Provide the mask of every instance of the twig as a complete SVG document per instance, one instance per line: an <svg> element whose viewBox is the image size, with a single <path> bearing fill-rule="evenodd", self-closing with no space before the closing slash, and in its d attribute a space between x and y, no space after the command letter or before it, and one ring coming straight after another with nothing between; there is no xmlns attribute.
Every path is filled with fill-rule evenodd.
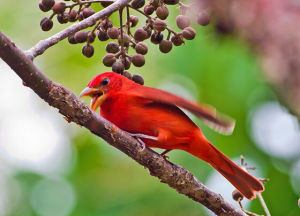
<svg viewBox="0 0 300 216"><path fill-rule="evenodd" d="M263 215L259 215L257 214L244 209L241 202L241 198L240 200L238 200L239 205L242 211L249 216L261 216Z"/></svg>
<svg viewBox="0 0 300 216"><path fill-rule="evenodd" d="M262 206L266 214L266 216L271 216L271 215L267 206L261 194L260 193L258 194L257 195Z"/></svg>
<svg viewBox="0 0 300 216"><path fill-rule="evenodd" d="M131 0L118 0L102 10L87 18L78 23L76 23L72 25L58 33L44 40L39 41L36 45L27 51L26 52L27 56L32 60L39 55L43 54L48 48L56 44L62 40L75 33L81 30L89 27L95 24L98 20L107 16L109 16L114 12L126 6Z"/></svg>
<svg viewBox="0 0 300 216"><path fill-rule="evenodd" d="M70 91L62 86L53 82L39 70L23 51L22 51L0 31L0 56L32 90L51 106L58 108L59 112L74 122L85 127L93 133L102 138L111 145L123 152L143 166L148 168L151 174L159 178L161 182L165 183L180 193L185 195L191 199L202 204L212 211L217 215L243 216L243 212L226 201L218 194L210 190L196 179L192 174L185 169L170 162L165 160L164 157L148 148L144 149L138 141L103 118L98 114L93 111L87 106Z"/></svg>

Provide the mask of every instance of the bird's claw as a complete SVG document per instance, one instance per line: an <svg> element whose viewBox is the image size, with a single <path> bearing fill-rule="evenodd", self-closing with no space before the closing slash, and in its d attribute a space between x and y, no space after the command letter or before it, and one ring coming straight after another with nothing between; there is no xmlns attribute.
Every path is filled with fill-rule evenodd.
<svg viewBox="0 0 300 216"><path fill-rule="evenodd" d="M136 138L139 143L142 144L142 149L139 149L138 152L141 152L145 150L146 146L144 142L139 138Z"/></svg>
<svg viewBox="0 0 300 216"><path fill-rule="evenodd" d="M167 153L171 151L171 149L168 149L164 151L160 154L165 160L169 160L171 158L165 154L167 154Z"/></svg>

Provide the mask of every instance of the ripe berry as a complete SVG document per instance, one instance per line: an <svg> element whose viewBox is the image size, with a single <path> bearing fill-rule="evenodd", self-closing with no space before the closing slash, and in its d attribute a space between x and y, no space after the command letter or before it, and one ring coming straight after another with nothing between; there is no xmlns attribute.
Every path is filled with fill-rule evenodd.
<svg viewBox="0 0 300 216"><path fill-rule="evenodd" d="M153 33L151 36L151 42L154 44L159 44L163 39L163 34L159 32L157 33Z"/></svg>
<svg viewBox="0 0 300 216"><path fill-rule="evenodd" d="M153 24L153 28L157 31L161 32L165 30L167 26L167 24L163 21L158 19L156 20L155 20Z"/></svg>
<svg viewBox="0 0 300 216"><path fill-rule="evenodd" d="M100 29L99 31L98 29L97 36L100 41L107 41L109 38L106 32Z"/></svg>
<svg viewBox="0 0 300 216"><path fill-rule="evenodd" d="M178 27L178 28L182 29L182 30L190 25L190 20L187 16L183 15L178 15L176 18L176 23Z"/></svg>
<svg viewBox="0 0 300 216"><path fill-rule="evenodd" d="M153 6L149 4L147 4L144 8L144 13L148 15L151 15L155 10L154 6Z"/></svg>
<svg viewBox="0 0 300 216"><path fill-rule="evenodd" d="M112 39L117 39L119 35L119 33L120 33L118 28L114 27L112 27L107 30L107 35Z"/></svg>
<svg viewBox="0 0 300 216"><path fill-rule="evenodd" d="M169 13L168 8L165 6L161 6L156 9L156 13L157 17L158 17L163 20L164 20L168 17Z"/></svg>
<svg viewBox="0 0 300 216"><path fill-rule="evenodd" d="M130 17L131 27L135 27L137 25L138 21L138 17L136 16L131 15Z"/></svg>
<svg viewBox="0 0 300 216"><path fill-rule="evenodd" d="M84 8L82 11L83 17L86 18L87 18L95 13L95 11L91 8Z"/></svg>
<svg viewBox="0 0 300 216"><path fill-rule="evenodd" d="M131 4L132 7L136 9L140 8L145 4L145 0L133 0Z"/></svg>
<svg viewBox="0 0 300 216"><path fill-rule="evenodd" d="M145 59L143 55L139 54L136 54L132 56L132 63L137 67L142 67L145 63Z"/></svg>
<svg viewBox="0 0 300 216"><path fill-rule="evenodd" d="M237 190L235 189L232 193L232 198L236 201L241 201L243 199L243 195Z"/></svg>
<svg viewBox="0 0 300 216"><path fill-rule="evenodd" d="M182 35L185 39L190 40L194 39L196 35L196 34L195 30L191 27L187 27L182 31Z"/></svg>
<svg viewBox="0 0 300 216"><path fill-rule="evenodd" d="M159 45L159 48L162 53L167 53L171 51L172 47L172 42L168 40L162 40Z"/></svg>
<svg viewBox="0 0 300 216"><path fill-rule="evenodd" d="M183 42L184 44L184 42L181 36L179 35L175 35L177 36L173 35L171 39L171 40L173 44L173 45L178 46L182 45Z"/></svg>
<svg viewBox="0 0 300 216"><path fill-rule="evenodd" d="M75 41L74 35L70 35L68 38L68 42L71 44L77 44L76 39Z"/></svg>
<svg viewBox="0 0 300 216"><path fill-rule="evenodd" d="M59 14L57 15L57 19L59 23L63 24L67 23L69 19L68 20L68 16L69 16L67 12L63 12L65 13Z"/></svg>
<svg viewBox="0 0 300 216"><path fill-rule="evenodd" d="M80 32L76 32L74 36L75 39L77 43L83 43L87 41L88 36L88 32L84 31L78 31Z"/></svg>
<svg viewBox="0 0 300 216"><path fill-rule="evenodd" d="M43 18L40 22L40 26L43 31L49 31L53 26L53 21L51 19L44 17L46 18Z"/></svg>
<svg viewBox="0 0 300 216"><path fill-rule="evenodd" d="M164 0L164 3L168 5L174 5L179 3L179 0Z"/></svg>
<svg viewBox="0 0 300 216"><path fill-rule="evenodd" d="M115 53L119 52L120 48L119 49L119 44L118 44L114 42L109 42L106 46L106 48L105 48L108 53Z"/></svg>
<svg viewBox="0 0 300 216"><path fill-rule="evenodd" d="M137 74L135 74L132 76L132 80L137 83L141 85L144 85L144 79L142 78L143 77Z"/></svg>
<svg viewBox="0 0 300 216"><path fill-rule="evenodd" d="M148 34L143 28L140 28L136 29L136 30L134 34L134 39L137 41L142 41L146 39L147 39L148 35Z"/></svg>
<svg viewBox="0 0 300 216"><path fill-rule="evenodd" d="M69 13L69 14L68 18L70 22L75 22L77 19L77 10L73 10L73 8Z"/></svg>
<svg viewBox="0 0 300 216"><path fill-rule="evenodd" d="M51 10L51 8L47 8L42 2L39 2L39 7L41 11L46 12L50 10Z"/></svg>
<svg viewBox="0 0 300 216"><path fill-rule="evenodd" d="M55 2L54 0L42 0L41 2L44 6L50 10L53 6L54 6Z"/></svg>
<svg viewBox="0 0 300 216"><path fill-rule="evenodd" d="M115 58L114 54L108 53L110 54L106 54L103 58L102 61L105 66L110 67L116 62L116 58Z"/></svg>
<svg viewBox="0 0 300 216"><path fill-rule="evenodd" d="M119 61L120 62L117 62L113 63L112 67L112 71L118 73L122 73L124 70L124 64L123 63Z"/></svg>
<svg viewBox="0 0 300 216"><path fill-rule="evenodd" d="M147 54L148 50L147 44L143 42L138 42L135 47L136 53L144 55Z"/></svg>
<svg viewBox="0 0 300 216"><path fill-rule="evenodd" d="M63 13L65 11L66 5L64 2L57 2L57 4L56 2L52 8L53 12L57 14Z"/></svg>
<svg viewBox="0 0 300 216"><path fill-rule="evenodd" d="M127 71L123 71L122 74L122 75L131 80L132 76L130 75L132 74Z"/></svg>
<svg viewBox="0 0 300 216"><path fill-rule="evenodd" d="M104 19L100 25L100 26L103 30L107 30L107 29L112 27L113 25L112 26L112 21L110 19L106 19L105 20Z"/></svg>
<svg viewBox="0 0 300 216"><path fill-rule="evenodd" d="M160 5L160 0L151 0L150 3L155 9Z"/></svg>
<svg viewBox="0 0 300 216"><path fill-rule="evenodd" d="M93 56L94 52L94 47L91 45L84 45L82 49L82 51L83 55L89 58Z"/></svg>
<svg viewBox="0 0 300 216"><path fill-rule="evenodd" d="M197 17L197 23L200 25L205 26L209 24L210 22L210 17L208 13L206 12L202 12L198 14Z"/></svg>

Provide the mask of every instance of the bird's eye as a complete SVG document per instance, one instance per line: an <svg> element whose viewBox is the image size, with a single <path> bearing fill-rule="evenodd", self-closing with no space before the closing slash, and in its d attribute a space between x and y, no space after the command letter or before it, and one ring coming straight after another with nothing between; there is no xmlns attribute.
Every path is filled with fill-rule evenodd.
<svg viewBox="0 0 300 216"><path fill-rule="evenodd" d="M107 85L109 83L109 79L108 78L104 78L101 83L101 85Z"/></svg>

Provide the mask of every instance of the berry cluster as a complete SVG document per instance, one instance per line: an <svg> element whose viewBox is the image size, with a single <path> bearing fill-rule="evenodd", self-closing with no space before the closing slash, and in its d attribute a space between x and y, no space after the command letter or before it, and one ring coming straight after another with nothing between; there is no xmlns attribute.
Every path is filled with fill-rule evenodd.
<svg viewBox="0 0 300 216"><path fill-rule="evenodd" d="M179 0L149 0L147 5L144 0L134 0L123 9L119 9L119 27L114 26L111 20L107 17L95 23L92 30L86 31L80 31L68 37L69 44L73 44L84 43L82 50L83 55L89 58L93 56L95 47L91 44L97 39L102 42L110 40L105 47L107 53L102 60L103 64L108 67L111 67L114 72L119 73L141 84L143 83L142 77L135 75L131 76L130 72L124 71L129 69L132 64L137 67L142 67L145 63L144 55L148 54L148 45L144 42L149 39L151 43L158 45L161 52L166 53L170 52L174 46L179 46L185 43L185 40L191 40L195 38L196 34L195 30L190 26L191 22L190 18L185 14L190 7L179 2ZM58 22L62 24L70 22L80 21L96 13L90 6L93 4L101 4L104 8L113 3L113 0L71 0L74 2L68 5L63 1L55 2L55 0L40 0L39 7L43 12L52 11L52 15L41 20L40 25L43 31L49 31L53 26L53 19L56 15ZM176 17L176 24L181 31L177 32L170 28L165 20L169 15L168 5L178 5L182 13ZM203 26L209 25L210 17L207 12L203 11L197 15L197 23ZM146 20L145 24L141 27L134 29L139 22L138 17L129 13L133 10L145 16ZM123 23L123 11L126 10L126 21ZM131 47L136 53L131 56L129 53Z"/></svg>

